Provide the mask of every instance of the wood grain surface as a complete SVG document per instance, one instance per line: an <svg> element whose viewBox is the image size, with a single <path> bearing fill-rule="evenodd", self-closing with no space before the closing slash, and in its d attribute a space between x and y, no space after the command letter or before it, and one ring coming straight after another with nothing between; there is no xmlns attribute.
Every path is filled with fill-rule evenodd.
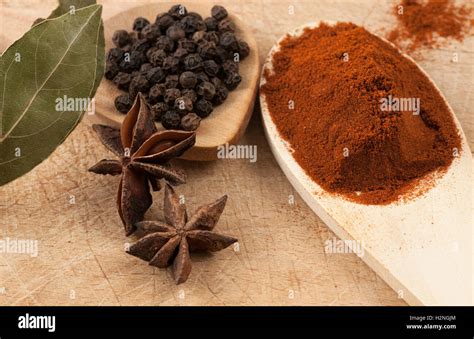
<svg viewBox="0 0 474 339"><path fill-rule="evenodd" d="M187 283L175 286L169 270L151 268L146 263L124 253L125 244L133 239L126 238L115 207L115 197L118 181L116 177L93 175L86 170L97 161L110 155L101 145L90 128L93 117L87 117L54 154L31 172L0 189L0 225L3 238L38 240L38 255L0 253L0 305L405 305L404 301L354 254L330 254L325 251L326 241L335 239L335 235L312 212L294 191L273 158L264 137L257 105L252 120L240 143L258 146L258 160L254 163L244 160L222 160L206 163L181 161L176 163L188 172L189 184L178 188L178 192L186 196L188 208L212 201L224 193L229 194L229 202L215 230L239 238L239 247L210 255L192 255L193 270ZM390 14L390 3L382 1L254 1L221 1L231 12L249 25L258 39L260 62L280 35L303 23L320 19L352 21L380 33L391 28L395 20ZM464 127L472 148L472 135L474 124L472 120L473 89L472 65L473 41L471 37L462 44L455 44L436 51L423 51L421 63L443 91ZM35 17L46 17L55 6L55 1L0 1L0 46L2 50L26 31ZM130 1L98 1L104 5L104 19L139 3ZM148 215L161 215L162 192L154 193L155 202ZM459 63L451 62L453 51L459 52Z"/></svg>

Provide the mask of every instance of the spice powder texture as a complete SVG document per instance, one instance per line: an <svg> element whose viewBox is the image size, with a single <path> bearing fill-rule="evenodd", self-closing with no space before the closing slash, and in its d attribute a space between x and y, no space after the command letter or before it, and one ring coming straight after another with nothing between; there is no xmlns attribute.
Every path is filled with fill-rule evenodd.
<svg viewBox="0 0 474 339"><path fill-rule="evenodd" d="M406 50L411 53L421 47L433 48L442 45L438 38L451 38L459 41L463 41L464 37L469 35L473 25L472 14L472 7L465 5L456 5L454 0L403 0L393 7L393 12L397 19L398 23L396 28L389 33L387 39L399 46L403 46L407 41Z"/></svg>
<svg viewBox="0 0 474 339"><path fill-rule="evenodd" d="M405 58L390 44L371 34L363 28L350 23L341 23L331 26L322 23L319 27L305 30L299 37L286 37L273 57L273 70L264 73L266 83L260 88L266 99L271 116L280 134L292 146L294 158L312 179L327 191L339 194L351 200L365 204L388 204L401 198L413 195L415 190L419 190L420 179L430 173L443 173L452 162L456 152L460 152L460 136L447 106L433 85L414 63ZM382 109L381 98L398 98L420 99L419 114L409 111L390 111Z"/></svg>

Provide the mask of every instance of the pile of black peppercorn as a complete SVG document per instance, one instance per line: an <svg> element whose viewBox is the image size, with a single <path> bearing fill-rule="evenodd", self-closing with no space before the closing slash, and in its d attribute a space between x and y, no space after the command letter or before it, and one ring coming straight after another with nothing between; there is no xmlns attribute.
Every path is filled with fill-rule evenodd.
<svg viewBox="0 0 474 339"><path fill-rule="evenodd" d="M239 62L249 55L249 47L246 42L237 38L235 34L235 25L229 18L225 8L217 5L212 8L210 17L203 19L198 13L188 12L183 5L175 5L166 13L159 14L154 24L142 17L136 18L133 24L133 33L122 30L114 32L112 39L116 47L108 50L105 77L113 82L120 89L129 92L118 96L115 100L115 106L119 112L128 113L136 96L140 92L144 95L155 117L167 129L195 130L199 125L200 121L211 113L214 106L222 104L228 96L228 91L235 89L241 81L239 70Z"/></svg>

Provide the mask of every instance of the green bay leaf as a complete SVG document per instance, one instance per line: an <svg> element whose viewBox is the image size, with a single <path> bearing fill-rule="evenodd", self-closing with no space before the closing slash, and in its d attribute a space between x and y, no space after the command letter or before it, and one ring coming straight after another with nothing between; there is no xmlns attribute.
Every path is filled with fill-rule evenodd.
<svg viewBox="0 0 474 339"><path fill-rule="evenodd" d="M102 77L104 69L104 42L101 18L102 7L98 4L75 10L74 14L67 13L56 18L48 19L33 27L21 38L11 45L0 57L0 185L7 183L29 171L50 155L65 139L81 120L85 110L66 108L58 111L57 101L64 98L81 99L93 97Z"/></svg>
<svg viewBox="0 0 474 339"><path fill-rule="evenodd" d="M96 4L96 0L58 0L58 7L52 11L48 18L54 18L70 12L73 7L75 10ZM93 93L92 96L93 97L102 79L104 71L103 60L104 52L101 55L101 62L97 63L97 69L96 73L97 75ZM101 20L101 26L100 32L99 41L104 42L104 36L103 23Z"/></svg>
<svg viewBox="0 0 474 339"><path fill-rule="evenodd" d="M71 9L72 5L77 11L77 9L85 7L96 4L96 0L59 0L58 3L59 1L58 7L50 14L48 18L54 18L62 15L68 13Z"/></svg>

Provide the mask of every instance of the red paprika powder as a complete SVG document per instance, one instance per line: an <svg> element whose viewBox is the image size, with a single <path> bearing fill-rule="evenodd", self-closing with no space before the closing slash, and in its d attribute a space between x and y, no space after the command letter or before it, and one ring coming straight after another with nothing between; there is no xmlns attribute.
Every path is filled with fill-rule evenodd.
<svg viewBox="0 0 474 339"><path fill-rule="evenodd" d="M450 165L460 148L460 137L447 105L429 80L414 63L402 56L396 48L362 28L350 23L340 23L334 26L323 24L314 29L307 29L298 37L288 37L283 40L278 51L273 55L273 71L264 73L266 81L261 90L265 96L271 116L281 136L291 144L294 158L312 179L327 191L342 195L359 203L372 204L388 204L405 195L420 179L436 170L442 172ZM418 113L399 104L399 111L392 103L390 112L383 105L387 98L405 99L409 102L419 101Z"/></svg>
<svg viewBox="0 0 474 339"><path fill-rule="evenodd" d="M422 47L432 48L438 46L440 42L439 37L455 39L459 41L463 41L464 37L469 31L473 24L472 15L472 8L465 5L456 5L453 0L403 0L394 6L393 11L397 18L397 27L389 33L387 39L398 45L402 45L410 52Z"/></svg>

